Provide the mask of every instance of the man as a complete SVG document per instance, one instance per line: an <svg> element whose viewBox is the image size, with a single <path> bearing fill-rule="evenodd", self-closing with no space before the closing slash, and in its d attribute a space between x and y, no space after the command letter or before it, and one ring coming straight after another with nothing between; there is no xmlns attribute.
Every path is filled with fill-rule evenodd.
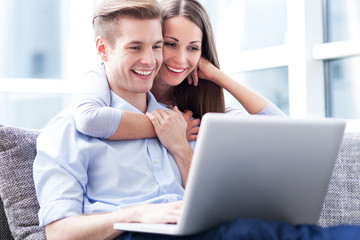
<svg viewBox="0 0 360 240"><path fill-rule="evenodd" d="M145 234L122 234L112 228L114 222L176 223L179 218L182 202L184 180L177 164L181 159L171 157L179 155L170 147L177 144L166 143L169 149L165 149L156 138L122 141L111 141L94 138L79 133L76 129L72 108L70 107L54 118L42 132L38 139L38 154L34 163L34 177L40 208L39 215L40 225L45 226L47 239L112 239L118 237L122 239L168 239L173 237ZM94 29L97 37L96 42L97 51L104 64L98 67L104 68L111 90L111 107L141 113L164 110L149 93L154 77L159 69L162 61L161 49L163 41L161 33L160 8L156 0L103 0L95 12ZM246 237L253 239L276 239L280 237L290 239L316 236L320 238L338 235L342 239L354 237L357 233L355 228L346 227L338 229L334 228L328 230L313 226L299 226L295 227L281 223L239 219L229 223L225 223L218 227L196 236L186 237L186 239L230 239ZM183 127L175 128L173 134L181 134L185 132L186 124L180 113L176 110L172 112L165 112L177 118L176 124Z"/></svg>
<svg viewBox="0 0 360 240"><path fill-rule="evenodd" d="M113 230L113 222L176 222L179 216L183 191L181 175L175 160L156 138L124 141L109 141L88 137L76 131L71 106L54 118L42 132L38 140L38 154L34 163L34 178L40 206L39 218L40 225L44 226L48 239L97 239L114 238L122 232ZM120 1L106 0L101 3L94 13L94 30L97 37L96 42L97 51L103 63L111 90L111 107L129 111L145 113L162 108L148 91L152 86L153 80L162 63L162 49L161 10L156 0L146 1ZM184 124L181 114L178 110L179 124ZM138 203L142 204L131 206Z"/></svg>

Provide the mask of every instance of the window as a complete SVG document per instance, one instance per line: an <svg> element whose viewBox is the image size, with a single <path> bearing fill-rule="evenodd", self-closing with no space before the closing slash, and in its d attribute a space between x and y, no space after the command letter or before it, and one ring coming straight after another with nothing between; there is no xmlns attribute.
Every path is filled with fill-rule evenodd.
<svg viewBox="0 0 360 240"><path fill-rule="evenodd" d="M239 81L263 94L276 104L286 113L293 117L332 117L352 119L359 118L360 109L358 95L360 84L357 80L359 74L357 69L360 51L360 46L358 42L360 35L360 2L356 0L299 0L295 1L287 0L237 0L225 1L202 1L207 9L214 25L223 69L229 72ZM278 95L281 88L281 97L273 97Z"/></svg>
<svg viewBox="0 0 360 240"><path fill-rule="evenodd" d="M274 103L287 114L289 113L288 64L286 54L284 47L286 39L287 27L287 11L286 0L274 0L270 1L264 0L244 0L208 1L201 1L208 11L213 26L220 59L220 64L223 70L228 73L235 79L265 96ZM240 106L239 104L230 94L226 93L225 99L228 104Z"/></svg>
<svg viewBox="0 0 360 240"><path fill-rule="evenodd" d="M5 124L33 128L42 128L54 116L70 103L73 86L77 79L81 78L94 56L91 50L93 50L91 22L92 14L95 2L83 0L72 1L68 0L31 0L27 1L15 0L8 0L3 3L0 9L0 36L6 36L0 39L0 95L0 124Z"/></svg>
<svg viewBox="0 0 360 240"><path fill-rule="evenodd" d="M325 65L327 89L326 93L327 105L327 116L341 118L360 118L360 104L359 106L360 99L359 94L360 84L357 79L360 77L359 64L360 56L352 57L358 54L358 45L356 42L360 37L360 2L353 0L340 1L338 0L328 0L324 6L325 14L324 18L325 27L324 42L339 44L333 46L340 50L342 49L348 52L341 52L336 56L331 56L327 59L324 59ZM332 48L329 53L333 52Z"/></svg>
<svg viewBox="0 0 360 240"><path fill-rule="evenodd" d="M360 118L359 96L360 85L359 78L360 41L360 2L355 0L214 0L200 0L209 13L214 30L222 69L239 81L264 95L292 117L331 117L351 119ZM0 32L3 37L0 41L0 123L26 127L41 128L58 112L69 104L74 85L82 76L96 57L93 41L91 22L93 10L99 0L50 0L46 1L36 0L23 1L19 0L9 0L4 2L0 10ZM235 103L227 93L226 102Z"/></svg>

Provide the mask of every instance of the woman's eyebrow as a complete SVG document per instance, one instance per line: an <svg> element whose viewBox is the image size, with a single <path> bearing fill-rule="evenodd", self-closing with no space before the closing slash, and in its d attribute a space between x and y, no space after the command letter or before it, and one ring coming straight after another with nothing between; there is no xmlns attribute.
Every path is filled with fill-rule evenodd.
<svg viewBox="0 0 360 240"><path fill-rule="evenodd" d="M179 40L173 37L169 36L164 36L164 38L169 38L177 42L179 42Z"/></svg>
<svg viewBox="0 0 360 240"><path fill-rule="evenodd" d="M169 36L164 36L164 38L169 38L177 42L178 42L180 41L176 38ZM191 41L190 44L200 43L201 45L201 41L199 40L194 40L196 41Z"/></svg>
<svg viewBox="0 0 360 240"><path fill-rule="evenodd" d="M190 42L190 44L199 43L201 44L201 41L199 40L194 41Z"/></svg>

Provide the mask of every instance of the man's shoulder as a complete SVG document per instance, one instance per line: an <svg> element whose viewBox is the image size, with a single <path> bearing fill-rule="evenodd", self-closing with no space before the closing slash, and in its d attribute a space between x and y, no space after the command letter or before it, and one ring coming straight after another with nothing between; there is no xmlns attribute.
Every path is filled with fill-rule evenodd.
<svg viewBox="0 0 360 240"><path fill-rule="evenodd" d="M75 123L73 113L73 106L71 105L69 106L63 110L50 120L50 122L43 128L41 132L47 131L50 129L57 129L59 130L68 126L73 125L75 126Z"/></svg>

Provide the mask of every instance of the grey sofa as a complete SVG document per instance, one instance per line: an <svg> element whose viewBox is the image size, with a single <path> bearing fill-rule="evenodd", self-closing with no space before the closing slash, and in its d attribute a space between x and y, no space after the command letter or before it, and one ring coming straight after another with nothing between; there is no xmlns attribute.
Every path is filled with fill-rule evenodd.
<svg viewBox="0 0 360 240"><path fill-rule="evenodd" d="M36 152L36 141L39 131L0 125L0 235L0 239L35 239L37 240L46 239L44 229L38 227L37 213L39 208L35 193L32 175L32 165ZM346 133L339 151L338 156L318 224L322 226L328 226L344 224L360 224L360 132L358 133Z"/></svg>

